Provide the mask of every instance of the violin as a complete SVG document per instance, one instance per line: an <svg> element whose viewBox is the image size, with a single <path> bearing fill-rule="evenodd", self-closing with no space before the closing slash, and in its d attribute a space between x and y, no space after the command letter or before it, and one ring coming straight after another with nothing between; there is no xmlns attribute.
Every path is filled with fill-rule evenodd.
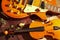
<svg viewBox="0 0 60 40"><path fill-rule="evenodd" d="M30 36L35 39L39 39L44 37L46 35L52 36L52 37L57 39L60 40L60 19L56 19L52 20L48 23L43 23L39 21L35 21L30 24L29 28L24 29L12 30L10 29L12 28L6 28L10 30L6 30L3 32L4 31L0 32L0 36L4 35L2 36L7 35L8 35L12 34L17 35L21 33L28 32L29 32Z"/></svg>
<svg viewBox="0 0 60 40"><path fill-rule="evenodd" d="M59 40L60 40L60 19L56 19L52 20L48 23L46 24L41 23L43 22L36 21L31 23L29 27L30 28L43 27L44 27L44 31L38 32L40 31L31 32L29 33L32 38L37 39L44 38L44 36L48 35L53 37L54 38L58 39Z"/></svg>
<svg viewBox="0 0 60 40"><path fill-rule="evenodd" d="M29 16L28 14L27 16L27 13L34 14L40 17L41 17L41 15L42 13L44 17L41 18L46 19L46 11L50 10L51 11L56 12L57 8L59 13L59 8L56 7L56 0L50 0L52 1L46 0L43 1L39 0L2 0L1 6L4 13L6 15L13 18L23 18ZM37 9L41 10L38 12L34 11ZM53 9L52 7L53 4ZM46 8L47 8L47 9L46 10Z"/></svg>

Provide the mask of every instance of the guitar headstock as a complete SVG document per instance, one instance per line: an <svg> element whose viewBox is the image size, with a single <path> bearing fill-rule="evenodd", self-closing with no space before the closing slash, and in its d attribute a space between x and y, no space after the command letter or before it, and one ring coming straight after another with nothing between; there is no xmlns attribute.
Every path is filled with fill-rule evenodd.
<svg viewBox="0 0 60 40"><path fill-rule="evenodd" d="M27 0L2 0L1 7L2 5L2 9L4 13L5 14L13 18L22 18L28 15L24 14L21 14L27 2Z"/></svg>

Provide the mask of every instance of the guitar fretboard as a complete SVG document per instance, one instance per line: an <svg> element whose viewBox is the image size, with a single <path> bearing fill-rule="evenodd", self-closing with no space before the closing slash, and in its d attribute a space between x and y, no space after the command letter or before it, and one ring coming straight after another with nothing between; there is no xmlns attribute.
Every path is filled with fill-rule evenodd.
<svg viewBox="0 0 60 40"><path fill-rule="evenodd" d="M48 10L53 12L60 13L60 7L55 6L48 4L45 5L45 6Z"/></svg>

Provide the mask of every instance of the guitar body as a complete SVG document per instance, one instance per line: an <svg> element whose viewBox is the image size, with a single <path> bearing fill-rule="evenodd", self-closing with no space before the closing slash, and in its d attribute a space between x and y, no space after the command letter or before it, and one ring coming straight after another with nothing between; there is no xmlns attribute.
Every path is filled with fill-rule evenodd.
<svg viewBox="0 0 60 40"><path fill-rule="evenodd" d="M23 1L25 0L17 0L19 1L15 0L2 0L1 6L4 13L6 15L13 18L23 18L29 16L25 13L21 12L24 8L27 2L27 0Z"/></svg>
<svg viewBox="0 0 60 40"><path fill-rule="evenodd" d="M26 13L30 11L32 11L30 12L31 13L33 14L32 12L34 11L35 12L36 8L33 9L33 8L31 9L27 7L28 9L26 10L27 12L23 13L22 11L24 10L27 4L29 3L29 0L13 0L13 1L12 0L2 0L1 6L2 6L2 9L5 15L6 14L8 16L13 18L23 18L29 16ZM32 2L30 2L31 5L35 6L35 7L39 7L39 9L42 1L41 0L30 0L30 1L32 1ZM46 2L48 4L56 6L56 0L44 0L44 2ZM41 17L40 13L38 15L36 11L36 14L35 15L37 15L37 16ZM46 14L41 15L43 16L45 15L44 19L46 17ZM46 13L46 9L44 13ZM41 12L41 10L40 11L42 14L43 12ZM42 11L44 11L43 9ZM35 10L34 10L35 9Z"/></svg>
<svg viewBox="0 0 60 40"><path fill-rule="evenodd" d="M56 30L54 30L54 26L56 26L60 28L60 19L54 19L56 20L51 20L51 23L46 24L42 24L42 22L37 22L39 21L33 22L30 24L30 28L41 27L39 26L44 26L45 31L39 32L30 32L30 36L35 39L39 39L42 38L47 35L52 36L52 37L57 39L60 40L60 29Z"/></svg>
<svg viewBox="0 0 60 40"><path fill-rule="evenodd" d="M24 12L29 13L31 13L33 16L33 14L38 16L39 17L43 20L46 20L47 19L46 12L49 10L45 9L42 9L40 8L42 0L33 0L31 5L29 4L27 5L24 11ZM53 5L51 6L56 6L56 0L50 0L52 1L48 0L44 0L45 3L48 4ZM36 11L40 10L39 12ZM28 1L28 3L29 3L29 2ZM38 10L36 10L36 9L37 9Z"/></svg>

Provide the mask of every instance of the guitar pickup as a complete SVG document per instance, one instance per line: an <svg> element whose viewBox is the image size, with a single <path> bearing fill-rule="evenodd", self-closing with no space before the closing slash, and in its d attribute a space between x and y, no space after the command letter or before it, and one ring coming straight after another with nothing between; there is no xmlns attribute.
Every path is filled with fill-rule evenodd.
<svg viewBox="0 0 60 40"><path fill-rule="evenodd" d="M40 7L43 9L45 9L45 5L44 1L42 1Z"/></svg>

